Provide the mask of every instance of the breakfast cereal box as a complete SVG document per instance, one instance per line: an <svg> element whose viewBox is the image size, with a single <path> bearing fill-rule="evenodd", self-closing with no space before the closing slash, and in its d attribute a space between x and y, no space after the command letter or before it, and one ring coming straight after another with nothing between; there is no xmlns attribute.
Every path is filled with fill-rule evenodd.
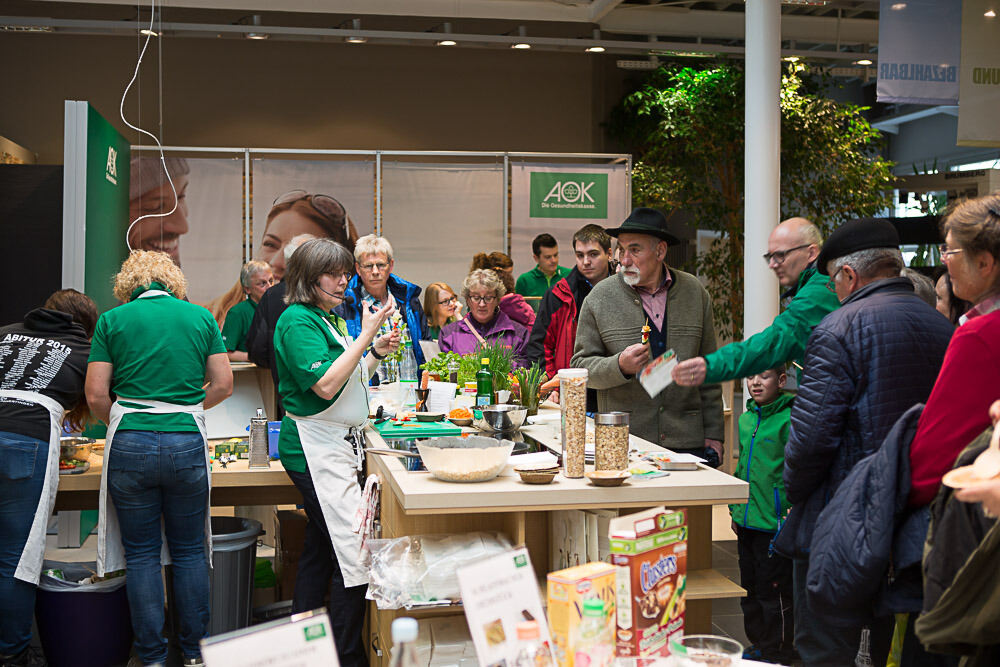
<svg viewBox="0 0 1000 667"><path fill-rule="evenodd" d="M616 572L616 652L619 657L643 657L669 654L669 639L683 634L685 605L685 589L687 565L687 530L685 510L667 510L664 506L612 519L609 530L611 560Z"/></svg>
<svg viewBox="0 0 1000 667"><path fill-rule="evenodd" d="M604 601L607 614L607 622L613 633L615 620L615 568L607 563L592 562L548 574L547 584L548 592L548 612L549 627L554 646L554 655L559 667L573 667L574 662L570 642L581 620L584 600L590 598L598 598Z"/></svg>

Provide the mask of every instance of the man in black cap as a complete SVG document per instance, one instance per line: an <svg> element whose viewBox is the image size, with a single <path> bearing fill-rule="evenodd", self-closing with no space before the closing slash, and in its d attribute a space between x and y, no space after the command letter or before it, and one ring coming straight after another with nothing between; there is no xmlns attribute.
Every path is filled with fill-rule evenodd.
<svg viewBox="0 0 1000 667"><path fill-rule="evenodd" d="M720 385L714 383L692 388L671 384L651 399L636 377L644 366L670 348L682 359L709 354L717 348L709 294L695 276L667 266L665 261L668 245L679 241L668 231L665 216L652 208L636 208L619 228L607 230L608 234L618 238L621 264L620 273L595 285L581 308L571 366L589 369L589 386L597 390L599 411L631 411L631 433L665 447L702 456L714 467L721 461L724 433ZM648 343L643 343L644 327L648 327Z"/></svg>
<svg viewBox="0 0 1000 667"><path fill-rule="evenodd" d="M792 508L774 545L779 552L793 558L793 587L795 614L795 645L805 665L853 665L863 626L871 628L871 664L885 664L893 625L888 617L860 619L850 627L839 626L811 611L806 600L806 577L813 529L821 511L856 464L878 448L898 418L913 405L927 401L953 330L949 322L916 295L910 280L900 277L903 261L895 228L887 221L852 221L841 226L830 236L816 260L819 272L830 277L826 286L836 294L842 306L825 317L814 330L807 343L801 384L791 415L791 431L785 450L784 483Z"/></svg>

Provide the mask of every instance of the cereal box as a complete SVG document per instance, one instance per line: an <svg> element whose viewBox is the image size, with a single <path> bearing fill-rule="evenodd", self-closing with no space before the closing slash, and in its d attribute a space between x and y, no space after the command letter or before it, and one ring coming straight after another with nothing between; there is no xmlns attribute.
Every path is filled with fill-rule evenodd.
<svg viewBox="0 0 1000 667"><path fill-rule="evenodd" d="M573 667L574 663L570 642L581 620L584 600L590 598L598 598L604 601L608 624L613 630L615 619L615 568L606 563L592 562L548 574L548 616L550 633L553 641L555 658L560 667Z"/></svg>
<svg viewBox="0 0 1000 667"><path fill-rule="evenodd" d="M685 510L670 510L660 507L612 519L610 523L610 541L611 561L615 568L617 624L616 631L616 650L619 657L643 657L669 654L669 639L683 634L687 556L687 530Z"/></svg>

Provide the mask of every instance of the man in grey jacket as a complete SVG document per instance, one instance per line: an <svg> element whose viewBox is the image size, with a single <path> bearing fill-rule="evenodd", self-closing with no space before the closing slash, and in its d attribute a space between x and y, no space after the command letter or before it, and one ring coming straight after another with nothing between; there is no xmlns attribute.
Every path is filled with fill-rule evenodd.
<svg viewBox="0 0 1000 667"><path fill-rule="evenodd" d="M631 411L631 433L662 446L703 456L714 467L721 461L724 433L720 385L716 384L688 387L672 384L651 399L639 382L637 374L650 361L671 348L681 360L712 353L717 347L709 295L696 276L668 267L665 261L668 244L678 242L667 230L665 216L653 208L636 208L619 228L607 230L609 235L618 238L622 269L619 274L597 284L584 302L579 317L572 366L589 370L589 386L597 390L599 411ZM648 344L642 344L642 327L650 326Z"/></svg>

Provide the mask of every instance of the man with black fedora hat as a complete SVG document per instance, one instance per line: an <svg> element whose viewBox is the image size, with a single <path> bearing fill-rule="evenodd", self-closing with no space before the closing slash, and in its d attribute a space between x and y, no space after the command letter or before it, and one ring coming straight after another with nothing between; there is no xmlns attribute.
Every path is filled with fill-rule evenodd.
<svg viewBox="0 0 1000 667"><path fill-rule="evenodd" d="M851 627L843 627L844 619L833 620L817 615L808 605L806 582L813 531L819 515L856 464L879 448L897 419L912 406L927 400L939 370L953 330L950 323L914 293L912 283L899 275L904 265L895 228L887 221L851 221L832 232L816 261L819 273L829 276L827 287L836 294L842 306L825 317L813 331L807 343L799 391L791 413L791 430L785 450L784 484L792 508L775 542L776 550L793 559L795 645L805 665L853 665L864 624L870 627L872 664L885 664L892 624L889 617L858 619Z"/></svg>
<svg viewBox="0 0 1000 667"><path fill-rule="evenodd" d="M667 245L679 242L668 230L665 216L653 208L635 208L620 227L606 230L610 236L618 238L621 268L618 274L595 285L580 310L572 366L589 369L589 386L597 390L599 411L631 411L631 432L659 445L700 455L716 467L721 460L724 433L720 385L715 384L684 388L673 383L652 399L637 381L638 372L650 361L671 348L681 359L708 354L717 348L711 309L711 298L697 277L666 265ZM648 343L643 343L643 326L648 326Z"/></svg>

